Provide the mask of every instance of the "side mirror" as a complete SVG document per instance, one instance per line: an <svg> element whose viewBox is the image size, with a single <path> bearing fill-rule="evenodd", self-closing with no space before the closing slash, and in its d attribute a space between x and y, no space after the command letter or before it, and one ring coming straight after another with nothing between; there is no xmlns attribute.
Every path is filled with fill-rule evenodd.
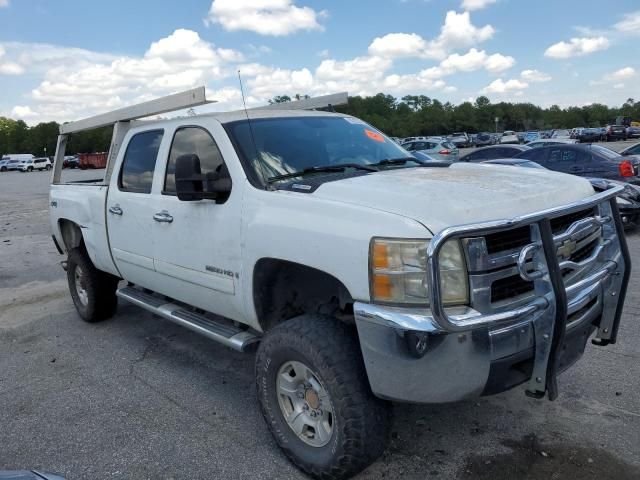
<svg viewBox="0 0 640 480"><path fill-rule="evenodd" d="M232 181L226 165L222 165L217 172L209 172L204 175L201 172L200 160L198 156L194 154L179 156L176 161L175 182L178 199L182 201L198 201L204 199L208 199L215 200L219 203L223 203L228 198L232 188Z"/></svg>
<svg viewBox="0 0 640 480"><path fill-rule="evenodd" d="M200 160L198 156L193 154L179 156L176 161L175 175L176 193L180 201L197 201L203 199L203 178L201 173Z"/></svg>

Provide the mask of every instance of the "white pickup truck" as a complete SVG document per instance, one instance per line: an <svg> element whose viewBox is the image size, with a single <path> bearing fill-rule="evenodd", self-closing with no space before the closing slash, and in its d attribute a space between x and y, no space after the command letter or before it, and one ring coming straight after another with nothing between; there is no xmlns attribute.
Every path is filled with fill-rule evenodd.
<svg viewBox="0 0 640 480"><path fill-rule="evenodd" d="M204 91L190 92L190 100L177 96L61 127L50 198L52 235L66 261L70 292L80 317L91 323L115 315L118 297L243 352L257 346L255 386L265 419L278 444L296 465L316 478L345 478L365 468L383 452L389 428L388 401L434 403L458 401L500 392L524 383L529 396L556 398L556 376L580 358L590 337L600 346L615 342L631 266L615 199L616 189L596 194L587 180L554 172L489 165L421 163L379 131L353 116L303 109L311 100L287 104L292 110L264 109L149 121L134 121L145 115L202 103ZM70 133L116 121L105 178L92 182L61 183L65 142Z"/></svg>

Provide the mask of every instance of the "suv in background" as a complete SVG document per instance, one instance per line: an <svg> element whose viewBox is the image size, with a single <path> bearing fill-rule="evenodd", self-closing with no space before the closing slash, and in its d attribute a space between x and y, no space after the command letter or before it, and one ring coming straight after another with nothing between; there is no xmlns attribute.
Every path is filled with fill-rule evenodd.
<svg viewBox="0 0 640 480"><path fill-rule="evenodd" d="M635 126L631 126L626 129L627 138L640 138L640 127Z"/></svg>
<svg viewBox="0 0 640 480"><path fill-rule="evenodd" d="M609 142L613 140L627 140L627 128L623 125L610 125L606 127L606 141Z"/></svg>
<svg viewBox="0 0 640 480"><path fill-rule="evenodd" d="M23 160L16 169L23 172L31 172L35 170L49 170L53 167L48 157L45 157L28 160Z"/></svg>
<svg viewBox="0 0 640 480"><path fill-rule="evenodd" d="M450 136L448 140L454 145L459 148L464 148L472 146L472 142L468 134L464 132L458 132L460 133L455 133Z"/></svg>
<svg viewBox="0 0 640 480"><path fill-rule="evenodd" d="M476 135L475 144L476 147L489 146L493 145L495 144L495 140L491 133L486 132L482 132Z"/></svg>
<svg viewBox="0 0 640 480"><path fill-rule="evenodd" d="M503 132L502 136L499 143L502 144L520 144L520 141L517 135L514 131L510 131L508 130Z"/></svg>

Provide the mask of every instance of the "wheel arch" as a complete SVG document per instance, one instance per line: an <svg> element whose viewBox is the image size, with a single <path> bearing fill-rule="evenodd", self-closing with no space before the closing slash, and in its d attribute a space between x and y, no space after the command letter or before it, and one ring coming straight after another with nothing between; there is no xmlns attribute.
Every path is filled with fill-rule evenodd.
<svg viewBox="0 0 640 480"><path fill-rule="evenodd" d="M85 244L82 230L76 222L65 218L60 218L58 221L58 226L65 250L68 252L75 248L84 247Z"/></svg>
<svg viewBox="0 0 640 480"><path fill-rule="evenodd" d="M264 332L285 321L305 313L330 315L348 323L353 321L353 298L345 284L333 275L326 272L303 264L281 259L268 257L259 259L254 266L252 280L252 299L259 325Z"/></svg>

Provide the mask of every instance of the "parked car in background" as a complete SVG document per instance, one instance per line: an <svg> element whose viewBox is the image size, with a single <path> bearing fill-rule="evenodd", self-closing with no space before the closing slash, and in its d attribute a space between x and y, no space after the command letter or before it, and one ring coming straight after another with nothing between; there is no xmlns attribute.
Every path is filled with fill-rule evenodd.
<svg viewBox="0 0 640 480"><path fill-rule="evenodd" d="M459 158L461 162L470 162L474 163L501 158L509 158L531 149L527 145L511 144L509 145L496 145L477 149Z"/></svg>
<svg viewBox="0 0 640 480"><path fill-rule="evenodd" d="M566 138L557 138L553 139L549 138L550 139L542 139L528 143L527 146L531 148L537 148L545 146L557 145L564 144L574 144L578 143L578 140Z"/></svg>
<svg viewBox="0 0 640 480"><path fill-rule="evenodd" d="M414 141L405 143L400 145L406 150L412 153L416 151L422 152L427 154L434 159L438 161L453 162L457 161L459 156L458 148L452 143L447 140L443 140L436 138L431 138L424 141Z"/></svg>
<svg viewBox="0 0 640 480"><path fill-rule="evenodd" d="M488 146L495 144L495 141L491 133L486 132L482 132L476 135L475 143L475 147Z"/></svg>
<svg viewBox="0 0 640 480"><path fill-rule="evenodd" d="M640 183L639 172L640 158L632 156L623 156L616 152L602 146L593 144L585 145L559 145L532 149L514 156L514 157L533 161L550 170L586 177L595 177L621 181L631 183Z"/></svg>
<svg viewBox="0 0 640 480"><path fill-rule="evenodd" d="M18 169L24 160L7 160L4 166L4 170L2 171L14 171Z"/></svg>
<svg viewBox="0 0 640 480"><path fill-rule="evenodd" d="M527 144L533 141L539 140L541 137L540 133L536 131L525 132L523 144Z"/></svg>
<svg viewBox="0 0 640 480"><path fill-rule="evenodd" d="M518 139L519 143L524 143L525 132L517 132L516 135Z"/></svg>
<svg viewBox="0 0 640 480"><path fill-rule="evenodd" d="M35 170L39 170L40 171L45 170L49 170L53 167L48 157L43 157L27 160L23 160L19 165L18 170L22 172L31 172Z"/></svg>
<svg viewBox="0 0 640 480"><path fill-rule="evenodd" d="M554 130L550 138L554 139L557 138L563 138L570 139L571 135L569 130L557 129L559 130Z"/></svg>
<svg viewBox="0 0 640 480"><path fill-rule="evenodd" d="M0 160L0 172L4 172L7 171L7 166L9 162L11 162L12 161L7 159L4 159Z"/></svg>
<svg viewBox="0 0 640 480"><path fill-rule="evenodd" d="M468 134L463 132L459 132L461 133L456 133L452 134L449 138L449 142L459 148L466 148L471 146L472 144L471 140Z"/></svg>
<svg viewBox="0 0 640 480"><path fill-rule="evenodd" d="M601 134L599 128L586 128L582 129L576 134L575 139L582 143L587 143L596 142L601 140Z"/></svg>
<svg viewBox="0 0 640 480"><path fill-rule="evenodd" d="M520 141L517 135L514 131L506 130L508 131L504 131L500 139L500 144L518 144L521 142Z"/></svg>
<svg viewBox="0 0 640 480"><path fill-rule="evenodd" d="M608 142L616 140L627 140L627 128L623 125L610 125L606 127L606 141Z"/></svg>
<svg viewBox="0 0 640 480"><path fill-rule="evenodd" d="M635 155L640 155L640 143L637 143L621 151L620 154L624 156Z"/></svg>
<svg viewBox="0 0 640 480"><path fill-rule="evenodd" d="M64 159L63 164L63 168L79 168L80 164L80 159L76 156L65 156Z"/></svg>
<svg viewBox="0 0 640 480"><path fill-rule="evenodd" d="M622 186L624 189L622 193L617 196L617 203L624 226L626 230L636 229L640 220L640 187L632 184L611 180L599 178L588 178L592 185L596 191L604 191L617 186ZM490 164L542 169L546 168L530 160L514 158L508 159L499 159L482 162L484 164Z"/></svg>
<svg viewBox="0 0 640 480"><path fill-rule="evenodd" d="M635 126L631 126L626 129L627 138L640 138L640 127Z"/></svg>
<svg viewBox="0 0 640 480"><path fill-rule="evenodd" d="M441 160L437 160L431 156L424 152L420 151L414 151L410 152L413 157L423 162L438 162Z"/></svg>

